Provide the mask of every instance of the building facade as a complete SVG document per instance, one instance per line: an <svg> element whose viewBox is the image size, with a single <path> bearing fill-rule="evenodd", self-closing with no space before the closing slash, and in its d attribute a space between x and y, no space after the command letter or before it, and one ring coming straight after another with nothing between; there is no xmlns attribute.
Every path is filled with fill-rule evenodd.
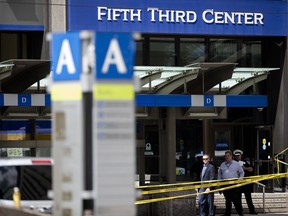
<svg viewBox="0 0 288 216"><path fill-rule="evenodd" d="M159 94L218 95L267 95L267 107L231 107L225 106L220 108L215 106L186 108L175 106L167 107L163 106L155 107L138 106L136 127L138 148L137 165L141 184L145 183L144 174L150 174L160 181L173 182L188 177L196 154L207 151L217 159L227 149L242 148L245 154L257 168L257 175L264 169L270 173L274 172L273 155L285 150L288 137L286 132L288 128L287 69L287 15L288 10L287 1L257 0L252 2L247 0L237 1L220 0L194 1L182 0L177 2L168 0L146 1L126 1L61 0L41 1L27 0L20 3L5 1L0 4L0 58L1 62L13 59L50 59L49 45L45 38L47 32L56 32L89 30L101 32L137 32L142 34L136 42L136 66L155 67L199 67L198 79L192 79L176 86L168 93L163 93L155 87L148 89L144 86L141 93ZM5 108L1 108L2 116L2 124L10 124L5 115ZM242 75L232 78L237 71L249 73L249 78ZM174 174L176 167L184 169L183 176ZM33 120L33 126L39 125L40 117ZM35 131L32 139L37 140L37 135ZM224 81L235 79L233 84ZM3 143L8 139L3 137Z"/></svg>

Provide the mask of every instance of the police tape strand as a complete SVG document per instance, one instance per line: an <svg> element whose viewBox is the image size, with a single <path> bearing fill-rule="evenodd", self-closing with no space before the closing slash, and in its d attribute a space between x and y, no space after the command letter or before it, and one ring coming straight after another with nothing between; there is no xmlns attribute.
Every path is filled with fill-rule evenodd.
<svg viewBox="0 0 288 216"><path fill-rule="evenodd" d="M275 154L274 159L277 163L277 169L279 174L280 170L280 163L285 164L283 165L288 165L288 164L283 161L279 160L279 155L282 155L286 150L287 152L288 148L285 149L276 155Z"/></svg>
<svg viewBox="0 0 288 216"><path fill-rule="evenodd" d="M212 180L203 182L190 182L170 184L141 186L135 188L143 190L157 188L163 188L161 189L151 190L145 191L141 191L142 195L150 195L163 193L176 192L190 190L196 190L196 193L192 193L184 195L164 197L144 200L139 200L134 203L137 204L142 204L162 201L182 198L196 196L207 192L198 193L198 189L203 187L216 188L216 189L211 190L207 193L211 193L219 192L230 189L253 183L265 180L268 180L278 178L283 178L288 177L288 172L284 173L279 173L279 169L280 163L285 164L283 165L288 165L288 164L278 159L281 154L288 150L287 148L274 156L274 160L277 162L278 174L271 174L246 177L239 179Z"/></svg>
<svg viewBox="0 0 288 216"><path fill-rule="evenodd" d="M157 185L149 186L141 186L136 189L143 189L167 187L173 187L171 188L167 188L155 190L142 191L142 195L150 195L163 193L176 192L190 190L197 190L196 192L183 195L155 198L143 200L139 200L135 202L136 205L143 204L152 203L162 201L189 197L196 196L200 194L206 193L208 192L198 193L197 189L204 187L207 188L207 187L212 188L216 188L209 191L208 193L212 193L219 192L226 190L243 186L249 184L265 180L269 180L279 178L283 178L288 177L288 172L285 173L272 174L262 175L256 176L246 177L239 179L215 180L207 181L203 182L190 182L174 184Z"/></svg>
<svg viewBox="0 0 288 216"><path fill-rule="evenodd" d="M173 189L175 190L176 185L177 187L176 191L177 190L186 190L197 189L203 187L203 183L204 184L208 185L206 184L210 183L209 186L211 187L227 185L232 184L236 184L234 183L239 181L240 180L237 178L232 179L222 179L221 181L217 180L202 181L194 182L189 182L172 184L156 185L144 186L140 186L136 188L139 189L147 189L154 188L173 187L175 188L153 190L143 192L143 194L149 194L165 192L173 192ZM242 179L249 181L249 179L259 178L261 176L252 176L243 178ZM182 186L184 185L189 185L187 186ZM181 186L183 187L178 187Z"/></svg>
<svg viewBox="0 0 288 216"><path fill-rule="evenodd" d="M204 187L217 187L229 185L233 184L248 183L252 183L260 181L262 181L262 177L265 180L272 176L272 178L277 178L273 176L277 175L278 178L284 174L269 174L271 175L255 176L247 177L240 179L235 179L215 180L206 181L198 182L190 182L190 184L194 184L192 186L188 186L174 187L166 189L160 189L154 190L142 191L142 195L147 195L163 193L174 192L188 190L198 189ZM288 174L285 173L285 175L288 175ZM178 184L181 185L182 183ZM175 186L175 184L172 185Z"/></svg>

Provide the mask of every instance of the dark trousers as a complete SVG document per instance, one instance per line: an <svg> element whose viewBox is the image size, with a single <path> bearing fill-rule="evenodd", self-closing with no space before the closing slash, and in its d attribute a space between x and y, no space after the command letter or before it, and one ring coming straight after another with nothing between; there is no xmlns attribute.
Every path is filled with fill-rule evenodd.
<svg viewBox="0 0 288 216"><path fill-rule="evenodd" d="M202 216L213 216L214 214L214 193L210 193L208 194L200 194L198 198L199 211L199 215ZM199 193L201 193L205 191L207 189L205 188L200 188L199 191Z"/></svg>
<svg viewBox="0 0 288 216"><path fill-rule="evenodd" d="M232 201L238 214L241 215L243 214L243 211L241 199L241 190L240 192L239 188L232 188L234 189L224 190L223 192L225 199L225 207L226 205L225 215L229 216L231 215L232 203Z"/></svg>
<svg viewBox="0 0 288 216"><path fill-rule="evenodd" d="M254 213L255 212L255 208L253 204L251 193L253 188L252 189L253 185L251 184L247 185L245 185L241 187L240 188L241 192L244 193L247 205L248 205L249 211L250 213Z"/></svg>

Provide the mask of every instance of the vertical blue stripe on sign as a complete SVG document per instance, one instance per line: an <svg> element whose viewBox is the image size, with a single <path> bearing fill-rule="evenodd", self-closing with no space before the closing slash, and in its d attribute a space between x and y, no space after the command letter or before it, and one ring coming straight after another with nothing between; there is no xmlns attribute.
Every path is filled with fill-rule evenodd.
<svg viewBox="0 0 288 216"><path fill-rule="evenodd" d="M50 94L45 94L45 106L51 106L51 101Z"/></svg>
<svg viewBox="0 0 288 216"><path fill-rule="evenodd" d="M267 96L261 95L227 95L227 107L267 107Z"/></svg>
<svg viewBox="0 0 288 216"><path fill-rule="evenodd" d="M18 97L18 106L31 106L31 94L19 94Z"/></svg>
<svg viewBox="0 0 288 216"><path fill-rule="evenodd" d="M204 95L204 106L207 107L213 107L214 105L214 97L211 95Z"/></svg>
<svg viewBox="0 0 288 216"><path fill-rule="evenodd" d="M0 94L0 106L4 106L4 94Z"/></svg>

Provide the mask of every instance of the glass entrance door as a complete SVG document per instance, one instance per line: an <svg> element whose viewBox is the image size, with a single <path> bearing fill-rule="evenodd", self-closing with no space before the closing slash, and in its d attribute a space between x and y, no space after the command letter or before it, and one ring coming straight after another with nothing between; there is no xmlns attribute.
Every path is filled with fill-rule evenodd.
<svg viewBox="0 0 288 216"><path fill-rule="evenodd" d="M259 127L257 131L257 155L255 163L256 167L256 175L261 175L272 174L274 173L273 166L273 157L272 130L272 126L262 126L264 127ZM266 192L272 192L274 191L273 180L262 181L266 186ZM262 190L262 187L258 189Z"/></svg>

